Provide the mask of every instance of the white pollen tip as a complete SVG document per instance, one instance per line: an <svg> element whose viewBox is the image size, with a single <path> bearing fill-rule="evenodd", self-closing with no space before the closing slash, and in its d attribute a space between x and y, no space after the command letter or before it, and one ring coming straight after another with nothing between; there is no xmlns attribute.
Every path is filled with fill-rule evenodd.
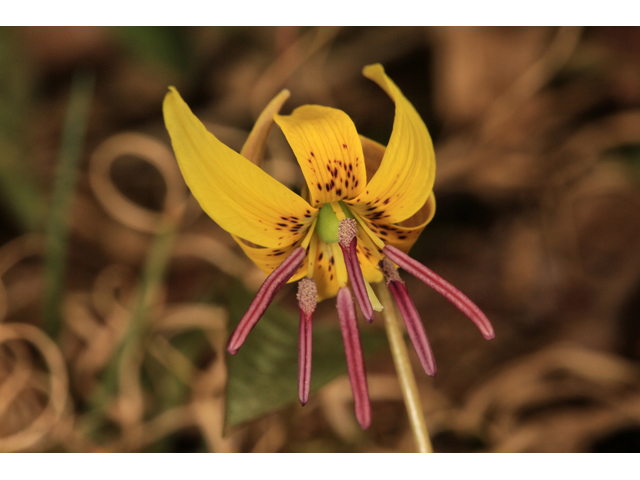
<svg viewBox="0 0 640 480"><path fill-rule="evenodd" d="M300 309L307 315L312 315L316 309L318 298L316 280L306 277L298 281L298 288L297 297Z"/></svg>
<svg viewBox="0 0 640 480"><path fill-rule="evenodd" d="M347 218L339 222L338 237L339 244L345 247L348 247L357 235L357 224L355 219Z"/></svg>

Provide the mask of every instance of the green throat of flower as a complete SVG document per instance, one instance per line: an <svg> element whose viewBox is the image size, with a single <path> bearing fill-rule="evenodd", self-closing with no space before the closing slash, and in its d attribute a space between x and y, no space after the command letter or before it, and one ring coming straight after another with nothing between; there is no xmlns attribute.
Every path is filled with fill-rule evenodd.
<svg viewBox="0 0 640 480"><path fill-rule="evenodd" d="M321 239L328 244L336 243L339 239L338 235L340 222L331 203L326 203L320 210L317 218L316 231ZM334 202L340 207L346 217L353 219L355 218L348 207L342 201Z"/></svg>

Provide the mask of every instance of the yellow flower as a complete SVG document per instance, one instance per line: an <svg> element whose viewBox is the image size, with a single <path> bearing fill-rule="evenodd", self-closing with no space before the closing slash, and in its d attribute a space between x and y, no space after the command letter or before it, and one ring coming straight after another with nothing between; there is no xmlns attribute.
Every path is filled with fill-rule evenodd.
<svg viewBox="0 0 640 480"><path fill-rule="evenodd" d="M338 296L338 308L358 421L366 429L371 421L365 373L350 285L365 319L373 321L374 310L382 309L369 284L385 278L400 307L409 334L427 374L435 375L435 363L421 321L396 270L395 263L427 283L452 301L477 324L486 338L493 338L493 331L486 317L465 296L406 254L435 213L435 199L432 191L435 175L435 156L430 135L420 116L379 64L364 67L363 74L378 84L395 103L395 119L388 147L359 136L351 119L341 110L313 105L300 106L287 116L277 114L289 92L283 92L271 102L257 123L241 155L223 144L205 129L173 87L167 94L163 106L165 121L181 171L189 188L207 214L233 237L257 266L269 275L229 341L228 351L235 353L284 283L300 280L298 295L301 313L299 357L299 394L302 405L308 400L311 368L311 322L317 301ZM298 195L268 175L256 164L260 161L272 118L280 126L296 157L307 183L302 197Z"/></svg>

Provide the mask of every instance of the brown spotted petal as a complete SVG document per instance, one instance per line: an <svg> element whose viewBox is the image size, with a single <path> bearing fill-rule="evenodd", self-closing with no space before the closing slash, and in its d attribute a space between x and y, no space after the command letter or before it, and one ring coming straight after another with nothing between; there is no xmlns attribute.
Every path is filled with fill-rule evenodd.
<svg viewBox="0 0 640 480"><path fill-rule="evenodd" d="M390 244L403 251L408 252L416 241L423 230L432 219L435 213L435 197L432 191L427 201L420 210L410 218L399 224L388 223L385 218L384 214L380 215L378 210L372 210L371 213L362 217L365 222L371 231L386 244Z"/></svg>
<svg viewBox="0 0 640 480"><path fill-rule="evenodd" d="M297 159L307 183L311 205L315 207L347 198L354 198L360 194L366 183L366 174L362 147L355 126L349 117L342 111L328 107L309 105L294 109L293 114L286 116L277 115L273 118L281 128Z"/></svg>
<svg viewBox="0 0 640 480"><path fill-rule="evenodd" d="M368 228L386 244L391 244L405 252L409 251L425 227L433 219L435 212L435 197L432 191L425 203L414 215L398 224L393 224L388 222L390 215L388 205L378 202L370 202L363 205L355 201L345 201L360 218L365 221ZM373 178L379 168L385 153L385 147L379 143L360 135L365 161L367 178ZM375 255L375 246L370 242L368 258L362 258L362 262L369 260L376 270L377 262L382 258L382 254ZM379 277L374 281L379 281Z"/></svg>
<svg viewBox="0 0 640 480"><path fill-rule="evenodd" d="M302 198L267 174L253 163L225 145L209 132L193 113L174 88L170 88L163 103L164 119L181 172L192 193L206 213L221 227L230 233L258 245L273 248L292 244L305 234L301 228L295 232L283 230L280 226L282 216L294 216L302 220L306 212L315 210Z"/></svg>
<svg viewBox="0 0 640 480"><path fill-rule="evenodd" d="M318 297L319 301L326 299L335 297L341 285L346 282L347 274L345 263L341 249L337 243L331 244L326 243L316 235L313 235L309 247L308 264L309 276L313 277L317 283Z"/></svg>
<svg viewBox="0 0 640 480"><path fill-rule="evenodd" d="M350 203L355 206L356 213L364 216L364 209L375 207L380 214L385 216L388 223L399 223L408 219L421 209L431 194L435 177L435 156L431 139L426 126L415 109L391 79L386 75L382 66L378 64L364 67L363 74L377 83L389 95L396 105L396 111L392 134L379 167L362 193Z"/></svg>
<svg viewBox="0 0 640 480"><path fill-rule="evenodd" d="M296 248L300 246L317 213L317 209L308 207L300 216L292 215L282 215L276 219L274 228L279 235L275 244L271 249L258 246L235 235L231 235L251 260L265 273L269 274ZM273 116L279 112L285 101L289 98L290 94L288 90L282 90L265 108L259 116L242 149L240 154L259 167L262 163L268 137L274 122ZM306 258L299 269L289 281L295 281L306 275L308 262ZM263 229L269 228L266 224Z"/></svg>
<svg viewBox="0 0 640 480"><path fill-rule="evenodd" d="M303 239L301 238L293 244L277 248L265 248L254 245L239 238L234 236L234 238L245 253L253 262L255 265L267 275L274 271L282 262L286 258L297 248L301 246ZM305 276L308 270L308 260L306 257L298 269L290 279L289 282L293 282Z"/></svg>

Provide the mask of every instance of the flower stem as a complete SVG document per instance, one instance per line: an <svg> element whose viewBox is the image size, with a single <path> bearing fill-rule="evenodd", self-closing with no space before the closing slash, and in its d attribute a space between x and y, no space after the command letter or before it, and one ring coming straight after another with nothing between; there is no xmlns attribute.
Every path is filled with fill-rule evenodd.
<svg viewBox="0 0 640 480"><path fill-rule="evenodd" d="M418 453L434 453L429 436L412 367L409 358L407 349L389 290L382 282L377 285L379 298L384 308L382 312L384 320L385 329L389 340L391 351L407 411L411 427L416 444Z"/></svg>

